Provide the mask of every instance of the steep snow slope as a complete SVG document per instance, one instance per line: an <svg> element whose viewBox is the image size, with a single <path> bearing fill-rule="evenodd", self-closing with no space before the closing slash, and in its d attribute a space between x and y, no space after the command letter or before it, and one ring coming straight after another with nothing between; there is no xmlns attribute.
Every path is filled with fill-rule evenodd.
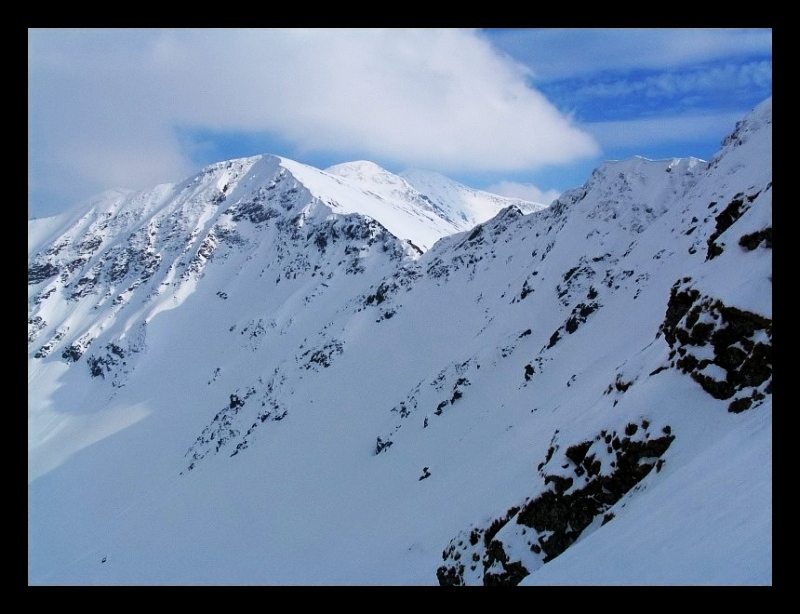
<svg viewBox="0 0 800 614"><path fill-rule="evenodd" d="M401 208L412 205L415 209L425 211L446 221L447 234L468 230L478 224L486 221L508 206L515 206L525 213L543 209L546 205L501 196L470 188L435 172L419 170L408 170L396 176L370 161L357 161L329 167L326 172L345 178L382 199L394 203Z"/></svg>
<svg viewBox="0 0 800 614"><path fill-rule="evenodd" d="M501 210L514 205L526 214L546 208L545 204L501 196L470 188L454 181L438 173L419 169L410 169L399 174L401 177L421 193L425 194L446 217L461 225L460 230L466 230L494 216Z"/></svg>
<svg viewBox="0 0 800 614"><path fill-rule="evenodd" d="M512 205L470 230L442 238L422 255L359 209L364 189L351 199L325 191L353 189L352 181L271 156L221 163L178 185L110 200L36 245L29 231L29 445L29 584L771 584L771 99L742 121L712 161L640 159L608 163L548 208L528 215Z"/></svg>
<svg viewBox="0 0 800 614"><path fill-rule="evenodd" d="M740 411L771 412L771 101L755 110L754 117L770 120L743 123L710 165L632 160L602 166L584 187L562 196L543 217L553 222L542 235L557 233L522 283L518 294L540 318L539 350L524 368L531 411L570 412L553 423L552 438L536 469L540 484L488 520L474 523L457 534L446 550L438 578L445 583L537 583L537 569L548 569L543 583L697 583L767 583L771 581L771 477L769 417L738 418ZM595 554L559 564L560 578L544 564L572 553L569 546L577 539L596 544L599 551L615 550L614 561L634 560L641 545L667 541L674 547L660 559L597 570ZM740 441L742 452L754 461L746 478L740 466L718 469L716 451ZM690 508L664 526L646 514L651 507ZM659 481L671 479L674 471L689 483L668 503ZM635 528L651 527L636 540L619 541L613 536L631 535ZM729 559L731 541L748 546ZM624 514L630 525L606 532ZM538 300L542 284L556 289ZM701 532L705 549L692 548ZM738 507L732 502L750 498L750 506ZM727 407L726 421L716 412ZM707 498L697 496L704 485ZM580 254L568 253L581 244Z"/></svg>

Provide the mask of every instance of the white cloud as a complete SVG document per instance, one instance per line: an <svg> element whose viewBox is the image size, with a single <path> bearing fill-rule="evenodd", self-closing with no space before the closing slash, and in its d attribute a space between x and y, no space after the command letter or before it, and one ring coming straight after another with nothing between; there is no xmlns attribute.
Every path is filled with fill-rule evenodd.
<svg viewBox="0 0 800 614"><path fill-rule="evenodd" d="M559 191L551 189L544 191L534 185L530 184L511 181L502 181L486 187L485 191L507 197L516 198L538 203L549 204L561 195Z"/></svg>
<svg viewBox="0 0 800 614"><path fill-rule="evenodd" d="M181 179L191 167L191 147L181 143L175 128L269 132L310 151L356 150L376 158L443 171L466 170L517 170L570 161L598 153L594 140L526 84L527 69L496 52L480 32L469 30L401 29L215 30L29 30L29 159L31 184L46 191L99 190L115 186L137 188Z"/></svg>

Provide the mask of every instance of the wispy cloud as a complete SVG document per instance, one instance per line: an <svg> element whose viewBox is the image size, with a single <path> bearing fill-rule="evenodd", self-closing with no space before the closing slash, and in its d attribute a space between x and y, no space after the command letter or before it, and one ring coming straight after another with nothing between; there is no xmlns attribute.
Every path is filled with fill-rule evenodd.
<svg viewBox="0 0 800 614"><path fill-rule="evenodd" d="M512 181L502 181L493 184L485 188L488 192L504 196L521 199L533 202L545 204L549 204L561 195L559 191L551 189L544 191L532 184Z"/></svg>
<svg viewBox="0 0 800 614"><path fill-rule="evenodd" d="M603 146L604 150L611 150L621 148L637 150L643 152L646 148L685 141L696 142L732 131L737 121L741 119L741 113L719 113L715 114L697 114L666 117L661 116L647 119L590 123L587 127Z"/></svg>
<svg viewBox="0 0 800 614"><path fill-rule="evenodd" d="M350 151L382 160L446 172L456 170L520 170L595 155L599 150L593 138L528 84L527 68L496 51L481 32L470 30L335 30L214 30L29 30L29 185L43 193L92 193L115 186L136 188L179 179L193 168L192 153L196 144L185 142L185 129L270 132L300 149Z"/></svg>
<svg viewBox="0 0 800 614"><path fill-rule="evenodd" d="M536 82L568 79L605 71L653 70L676 70L695 64L760 54L772 57L772 33L771 29L689 28L643 29L633 28L568 29L554 28L534 30L517 29L493 31L490 36L498 45L529 66Z"/></svg>
<svg viewBox="0 0 800 614"><path fill-rule="evenodd" d="M740 64L723 63L685 71L663 72L641 76L636 78L610 78L598 80L577 82L569 81L560 86L562 90L569 90L571 98L597 101L604 98L614 98L628 96L669 97L706 95L710 93L718 94L736 88L770 88L772 79L772 63L766 60Z"/></svg>

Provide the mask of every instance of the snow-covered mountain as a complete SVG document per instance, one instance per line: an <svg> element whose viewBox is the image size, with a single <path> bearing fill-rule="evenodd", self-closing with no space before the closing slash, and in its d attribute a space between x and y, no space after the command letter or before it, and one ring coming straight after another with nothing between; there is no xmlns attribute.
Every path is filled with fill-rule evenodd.
<svg viewBox="0 0 800 614"><path fill-rule="evenodd" d="M712 161L632 159L604 164L580 187L531 212L417 171L398 176L363 161L321 171L274 155L217 163L179 184L100 195L69 216L29 222L28 289L28 575L30 584L410 585L443 584L771 584L772 233L771 98L740 121Z"/></svg>
<svg viewBox="0 0 800 614"><path fill-rule="evenodd" d="M444 219L446 223L447 234L468 230L498 214L501 210L511 206L517 207L525 214L545 208L545 204L500 196L464 186L438 173L414 169L395 175L369 161L359 161L329 167L326 171L353 181L379 198L394 204L398 208L415 208Z"/></svg>
<svg viewBox="0 0 800 614"><path fill-rule="evenodd" d="M421 193L427 195L432 202L436 203L437 210L466 230L493 217L503 209L514 205L523 213L529 213L543 209L547 205L514 198L505 197L470 188L454 181L436 172L417 169L412 169L401 172L400 176Z"/></svg>

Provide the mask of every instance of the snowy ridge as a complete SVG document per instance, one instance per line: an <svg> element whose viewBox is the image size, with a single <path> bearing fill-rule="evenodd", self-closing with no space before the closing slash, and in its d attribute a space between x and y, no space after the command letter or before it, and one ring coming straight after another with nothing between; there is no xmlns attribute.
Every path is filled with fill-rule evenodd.
<svg viewBox="0 0 800 614"><path fill-rule="evenodd" d="M434 172L417 170L405 171L398 176L391 173L371 162L365 161L356 161L328 167L325 172L344 178L395 207L404 210L412 210L413 214L434 221L433 225L444 232L439 237L467 230L493 217L504 208L514 206L527 213L543 209L545 205L501 196L470 188Z"/></svg>
<svg viewBox="0 0 800 614"><path fill-rule="evenodd" d="M470 188L454 181L438 173L417 169L401 172L400 176L421 193L425 194L445 216L460 225L459 230L466 230L494 216L501 210L514 205L525 214L546 208L545 204L505 197Z"/></svg>
<svg viewBox="0 0 800 614"><path fill-rule="evenodd" d="M583 184L537 212L501 199L494 215L453 231L451 219L479 214L460 197L442 201L442 192L363 161L323 171L272 155L215 164L179 184L105 197L70 218L29 222L29 560L29 584L353 585L772 584L771 510L772 308L771 99L743 118L712 161L632 159L604 164Z"/></svg>

